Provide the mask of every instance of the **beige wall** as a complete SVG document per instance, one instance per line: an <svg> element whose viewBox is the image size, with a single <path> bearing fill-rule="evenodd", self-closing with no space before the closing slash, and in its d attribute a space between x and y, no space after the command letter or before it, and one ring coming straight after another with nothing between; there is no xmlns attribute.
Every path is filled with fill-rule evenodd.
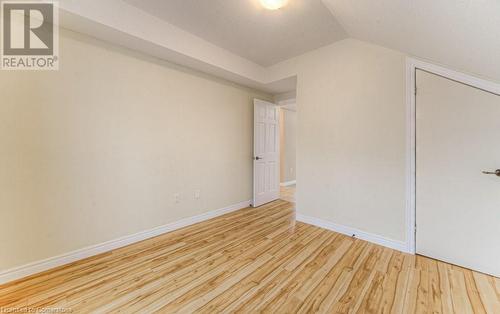
<svg viewBox="0 0 500 314"><path fill-rule="evenodd" d="M72 33L63 31L61 35L61 66L58 72L0 72L0 262L0 270L53 256L127 235L250 199L252 186L252 171L253 97L271 100L269 95L260 94L239 86L149 58ZM174 203L174 193L180 193L180 203ZM201 189L201 199L194 199L194 192Z"/></svg>
<svg viewBox="0 0 500 314"><path fill-rule="evenodd" d="M396 240L405 241L405 120L405 56L401 53L355 40L348 39L289 61L297 66L298 76L297 103L298 109L297 206L300 213L340 224Z"/></svg>

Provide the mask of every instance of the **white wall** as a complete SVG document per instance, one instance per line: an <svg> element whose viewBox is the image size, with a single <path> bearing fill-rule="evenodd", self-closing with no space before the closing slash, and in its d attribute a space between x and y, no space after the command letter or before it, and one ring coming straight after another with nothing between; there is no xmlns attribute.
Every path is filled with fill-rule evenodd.
<svg viewBox="0 0 500 314"><path fill-rule="evenodd" d="M252 171L253 97L271 100L270 96L176 66L158 61L63 30L61 34L61 68L55 72L14 72L0 71L0 242L0 270L28 263L127 235L250 199L252 187ZM180 203L174 203L174 193L180 193ZM194 199L194 192L201 189L201 199Z"/></svg>
<svg viewBox="0 0 500 314"><path fill-rule="evenodd" d="M405 56L401 53L355 40L348 39L285 62L294 65L298 73L297 103L298 108L297 205L299 213L333 222L398 241L405 241L405 120ZM286 63L276 67L287 67Z"/></svg>

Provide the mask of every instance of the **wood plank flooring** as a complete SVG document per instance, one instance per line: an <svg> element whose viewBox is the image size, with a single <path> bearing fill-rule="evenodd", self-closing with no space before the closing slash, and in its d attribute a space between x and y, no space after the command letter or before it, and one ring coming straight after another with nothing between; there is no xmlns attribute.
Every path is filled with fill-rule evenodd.
<svg viewBox="0 0 500 314"><path fill-rule="evenodd" d="M296 201L295 198L296 190L296 186L294 185L290 186L281 186L280 189L280 199L293 203L297 202Z"/></svg>
<svg viewBox="0 0 500 314"><path fill-rule="evenodd" d="M302 223L295 223L293 204L280 200L258 208L248 208L120 249L71 264L18 281L0 286L0 313L18 309L27 310L56 309L60 312L85 313L137 313L193 313L253 313L257 312L278 313L352 313L500 313L500 279L423 257L409 255Z"/></svg>

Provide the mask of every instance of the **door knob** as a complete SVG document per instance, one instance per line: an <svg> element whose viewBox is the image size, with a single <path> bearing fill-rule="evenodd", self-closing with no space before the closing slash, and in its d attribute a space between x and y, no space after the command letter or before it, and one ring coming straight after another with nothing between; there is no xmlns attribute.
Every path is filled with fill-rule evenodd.
<svg viewBox="0 0 500 314"><path fill-rule="evenodd" d="M494 172L482 171L483 174L495 175L500 177L500 169L498 169Z"/></svg>
<svg viewBox="0 0 500 314"><path fill-rule="evenodd" d="M258 161L259 160L263 159L263 158L256 156L258 157L253 158ZM500 170L499 169L499 171L500 171Z"/></svg>

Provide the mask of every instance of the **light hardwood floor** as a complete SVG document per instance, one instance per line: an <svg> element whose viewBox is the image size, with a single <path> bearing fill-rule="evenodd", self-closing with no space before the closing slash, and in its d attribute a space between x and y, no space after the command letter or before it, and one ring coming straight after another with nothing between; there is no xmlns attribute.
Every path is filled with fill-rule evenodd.
<svg viewBox="0 0 500 314"><path fill-rule="evenodd" d="M335 313L359 312L386 313L500 313L500 279L427 258L409 255L302 223L295 223L293 204L280 200L259 208L248 208L108 253L84 260L15 282L0 287L0 312L16 308L57 308L70 309L73 313L104 312L178 312L182 313L201 312L207 313L230 312L308 313L312 312Z"/></svg>
<svg viewBox="0 0 500 314"><path fill-rule="evenodd" d="M281 186L280 189L280 199L293 203L297 202L296 201L295 197L296 191L296 185L291 185L293 186Z"/></svg>

